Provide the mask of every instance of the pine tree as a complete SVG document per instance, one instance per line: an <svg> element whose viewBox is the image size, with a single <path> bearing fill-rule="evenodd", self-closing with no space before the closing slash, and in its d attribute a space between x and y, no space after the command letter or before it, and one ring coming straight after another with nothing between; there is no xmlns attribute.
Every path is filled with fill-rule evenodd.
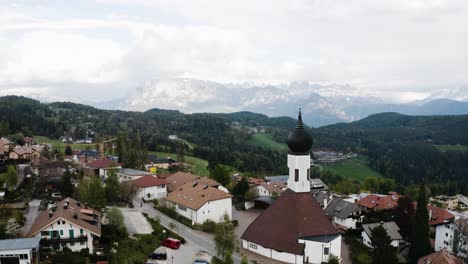
<svg viewBox="0 0 468 264"><path fill-rule="evenodd" d="M371 238L373 249L371 253L373 262L371 263L378 264L393 264L398 262L396 257L395 250L391 244L391 239L388 235L387 232L382 225L375 227L372 231L372 238Z"/></svg>
<svg viewBox="0 0 468 264"><path fill-rule="evenodd" d="M420 257L428 254L432 251L429 238L429 222L428 224L429 216L427 206L428 201L427 200L426 186L423 184L421 184L419 194L416 212L413 221L412 235L410 251L410 263L416 263Z"/></svg>

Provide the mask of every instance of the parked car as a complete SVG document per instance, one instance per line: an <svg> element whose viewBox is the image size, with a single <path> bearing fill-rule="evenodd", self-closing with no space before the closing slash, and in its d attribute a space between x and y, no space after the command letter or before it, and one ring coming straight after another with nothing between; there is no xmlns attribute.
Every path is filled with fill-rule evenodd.
<svg viewBox="0 0 468 264"><path fill-rule="evenodd" d="M180 247L181 243L181 241L177 239L171 238L167 238L160 244L163 246L173 249L178 249Z"/></svg>
<svg viewBox="0 0 468 264"><path fill-rule="evenodd" d="M195 264L209 264L209 262L207 260L203 259L197 259L192 263Z"/></svg>
<svg viewBox="0 0 468 264"><path fill-rule="evenodd" d="M156 249L148 258L148 259L153 260L167 260L167 251L164 249Z"/></svg>

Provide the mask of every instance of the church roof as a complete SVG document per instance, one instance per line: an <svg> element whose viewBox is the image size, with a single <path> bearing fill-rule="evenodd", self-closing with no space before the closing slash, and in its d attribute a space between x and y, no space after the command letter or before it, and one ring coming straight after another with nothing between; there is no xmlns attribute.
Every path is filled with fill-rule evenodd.
<svg viewBox="0 0 468 264"><path fill-rule="evenodd" d="M278 199L275 203L274 203L252 222L244 233L241 238L260 245L266 248L274 249L281 252L286 252L299 255L304 254L304 244L298 242L298 239L303 238L309 240L316 238L321 241L325 238L335 237L338 233L336 229L315 200L310 193L296 193L288 188Z"/></svg>
<svg viewBox="0 0 468 264"><path fill-rule="evenodd" d="M305 130L302 119L301 112L299 111L298 119L296 128L288 135L287 141L288 147L292 154L300 155L304 155L308 154L310 149L311 149L313 142L313 140L309 133Z"/></svg>

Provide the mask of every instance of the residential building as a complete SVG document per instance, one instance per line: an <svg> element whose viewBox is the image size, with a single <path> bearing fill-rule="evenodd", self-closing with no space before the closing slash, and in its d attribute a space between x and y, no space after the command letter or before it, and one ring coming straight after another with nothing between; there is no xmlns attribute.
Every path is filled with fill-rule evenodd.
<svg viewBox="0 0 468 264"><path fill-rule="evenodd" d="M122 165L115 161L111 159L107 158L102 158L104 159L99 159L92 162L87 165L87 167L91 169L95 174L100 176L103 180L104 179L108 177L108 172L111 170L116 170L117 173L122 167Z"/></svg>
<svg viewBox="0 0 468 264"><path fill-rule="evenodd" d="M241 245L245 249L268 258L288 263L317 263L328 262L331 255L341 258L341 236L337 230L311 194L310 173L311 160L309 152L312 146L312 139L303 126L301 114L299 113L297 127L289 134L287 143L290 151L288 158L289 176L287 180L288 189L270 206L251 223L241 237Z"/></svg>
<svg viewBox="0 0 468 264"><path fill-rule="evenodd" d="M371 248L373 247L372 244L372 230L377 227L381 226L384 228L391 240L391 245L396 248L399 248L400 246L404 241L399 231L400 230L398 226L395 222L391 221L392 222L372 223L368 224L364 224L362 225L363 231L361 232L362 242L367 246Z"/></svg>
<svg viewBox="0 0 468 264"><path fill-rule="evenodd" d="M117 174L120 182L135 180L140 178L144 176L156 176L156 174L154 173L149 172L140 170L125 168L123 168L119 170Z"/></svg>
<svg viewBox="0 0 468 264"><path fill-rule="evenodd" d="M281 182L264 182L259 185L255 187L256 191L257 192L259 196L276 196L276 197L280 195L287 189L287 185Z"/></svg>
<svg viewBox="0 0 468 264"><path fill-rule="evenodd" d="M356 204L363 208L367 209L376 210L391 210L395 209L398 205L398 201L400 197L397 193L392 192L388 195L369 194L357 201Z"/></svg>
<svg viewBox="0 0 468 264"><path fill-rule="evenodd" d="M432 197L430 199L430 203L434 204L447 209L450 210L455 210L458 206L458 200L457 196L453 196L441 195L440 196Z"/></svg>
<svg viewBox="0 0 468 264"><path fill-rule="evenodd" d="M193 182L189 182L181 186L174 190L163 199L167 207L172 207L181 215L189 219L194 223L201 224L207 220L211 220L215 222L219 222L223 220L223 217L226 213L231 220L232 218L232 195L218 189L202 183L202 181L194 180Z"/></svg>
<svg viewBox="0 0 468 264"><path fill-rule="evenodd" d="M0 158L4 159L2 158L8 157L9 152L12 150L15 144L7 138L1 137L0 140Z"/></svg>
<svg viewBox="0 0 468 264"><path fill-rule="evenodd" d="M435 239L434 250L439 251L446 248L451 252L453 252L453 242L455 230L454 219L455 221L455 216L446 210L432 205L428 205L429 219L429 224L431 228L435 230ZM413 204L417 207L416 203Z"/></svg>
<svg viewBox="0 0 468 264"><path fill-rule="evenodd" d="M417 264L462 264L464 263L463 259L457 257L453 255L449 252L447 250L443 249L441 251L429 254L425 256L419 258Z"/></svg>
<svg viewBox="0 0 468 264"><path fill-rule="evenodd" d="M436 226L436 232L435 251L447 250L449 252L455 255L464 259L468 259L468 218L454 220L452 219L447 220L447 222Z"/></svg>
<svg viewBox="0 0 468 264"><path fill-rule="evenodd" d="M9 155L9 159L17 160L20 159L31 159L32 157L33 152L32 147L24 146L16 146L10 151Z"/></svg>
<svg viewBox="0 0 468 264"><path fill-rule="evenodd" d="M49 247L53 249L62 249L66 247L73 251L78 252L86 248L90 253L94 253L94 240L101 236L101 213L71 198L66 198L40 214L34 221L28 234L28 237L35 237L42 238L41 242L41 246L45 247Z"/></svg>
<svg viewBox="0 0 468 264"><path fill-rule="evenodd" d="M342 199L338 196L331 194L327 191L320 191L314 195L315 198L324 210L328 216L332 217L333 221L337 226L344 230L349 229L356 229L358 223L362 222L364 217L363 213L363 209L353 203L346 201Z"/></svg>
<svg viewBox="0 0 468 264"><path fill-rule="evenodd" d="M39 261L40 236L35 238L28 238L12 239L0 240L0 264L8 264L12 263L23 264L37 264Z"/></svg>
<svg viewBox="0 0 468 264"><path fill-rule="evenodd" d="M196 175L184 172L177 172L175 173L170 175L166 175L165 174L164 179L168 181L168 185L167 189L169 193L175 190L181 186L185 185L186 183L193 182L197 180L198 184L205 185L212 187L217 188L227 193L228 193L228 190L218 182L209 178Z"/></svg>
<svg viewBox="0 0 468 264"><path fill-rule="evenodd" d="M141 197L147 200L159 199L167 196L167 186L168 182L166 180L160 179L155 176L145 175L133 181L134 186L137 187L136 197Z"/></svg>
<svg viewBox="0 0 468 264"><path fill-rule="evenodd" d="M458 194L457 197L458 201L458 205L461 209L465 209L468 208L468 197L465 196L461 194Z"/></svg>

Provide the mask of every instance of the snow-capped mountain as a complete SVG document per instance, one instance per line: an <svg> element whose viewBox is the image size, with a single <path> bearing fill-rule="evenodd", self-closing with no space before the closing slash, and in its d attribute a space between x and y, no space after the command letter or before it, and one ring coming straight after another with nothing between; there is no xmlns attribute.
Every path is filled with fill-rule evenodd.
<svg viewBox="0 0 468 264"><path fill-rule="evenodd" d="M453 98L465 101L468 97L468 90L464 87L438 92L420 103L393 103L389 100L348 85L323 85L306 82L294 82L286 84L272 85L247 83L241 84L221 84L215 82L191 79L170 79L149 81L129 92L125 98L120 100L114 100L110 103L97 104L97 107L139 111L144 111L152 108L173 109L188 113L199 112L221 112L250 111L265 114L271 116L297 116L297 107L302 107L307 124L314 126L319 126L342 122L348 122L360 119L372 114L383 112L396 112L415 115L462 114L468 114L468 102L463 102L452 100L441 100L441 98Z"/></svg>

